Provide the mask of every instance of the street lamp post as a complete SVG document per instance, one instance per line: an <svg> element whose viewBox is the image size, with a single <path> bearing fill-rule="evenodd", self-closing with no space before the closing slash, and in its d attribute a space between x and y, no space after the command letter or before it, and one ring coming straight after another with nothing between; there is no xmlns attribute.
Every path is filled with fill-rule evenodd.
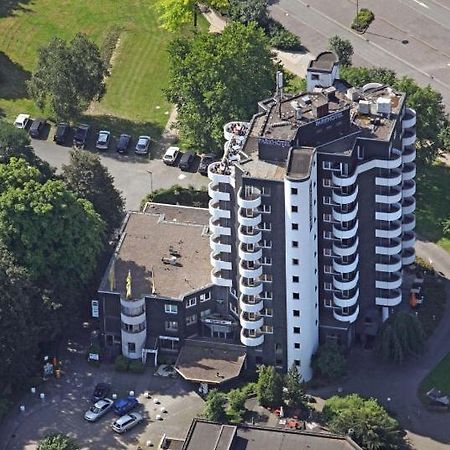
<svg viewBox="0 0 450 450"><path fill-rule="evenodd" d="M359 8L359 0L356 0L356 16L358 16Z"/></svg>
<svg viewBox="0 0 450 450"><path fill-rule="evenodd" d="M149 170L147 170L148 173L150 177L150 193L154 192L153 191L153 173Z"/></svg>

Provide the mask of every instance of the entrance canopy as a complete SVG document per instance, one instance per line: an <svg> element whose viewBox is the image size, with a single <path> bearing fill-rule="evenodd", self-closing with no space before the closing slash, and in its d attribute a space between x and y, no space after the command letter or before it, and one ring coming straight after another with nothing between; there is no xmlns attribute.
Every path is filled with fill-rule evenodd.
<svg viewBox="0 0 450 450"><path fill-rule="evenodd" d="M186 340L184 345L181 349L174 367L181 376L187 380L201 383L214 384L219 384L238 377L241 371L245 361L246 355L245 349L236 345L208 341Z"/></svg>

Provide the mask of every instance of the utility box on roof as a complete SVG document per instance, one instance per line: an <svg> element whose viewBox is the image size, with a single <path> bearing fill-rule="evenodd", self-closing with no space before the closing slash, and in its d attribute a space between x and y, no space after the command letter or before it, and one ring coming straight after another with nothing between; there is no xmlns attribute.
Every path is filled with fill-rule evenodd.
<svg viewBox="0 0 450 450"><path fill-rule="evenodd" d="M380 97L378 98L377 99L377 110L378 114L389 115L391 112L391 99L389 98L384 97Z"/></svg>

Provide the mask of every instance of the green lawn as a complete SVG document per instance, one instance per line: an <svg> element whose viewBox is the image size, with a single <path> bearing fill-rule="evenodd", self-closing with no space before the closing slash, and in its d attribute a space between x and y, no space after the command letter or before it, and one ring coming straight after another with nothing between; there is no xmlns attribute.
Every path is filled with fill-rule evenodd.
<svg viewBox="0 0 450 450"><path fill-rule="evenodd" d="M450 351L439 363L427 376L422 382L419 391L423 395L429 390L434 387L440 390L446 394L450 396Z"/></svg>
<svg viewBox="0 0 450 450"><path fill-rule="evenodd" d="M35 115L39 113L32 101L26 97L25 82L34 67L38 48L47 42L55 35L69 40L79 31L87 33L100 47L110 27L118 27L122 29L120 40L111 75L107 82L107 93L100 103L91 107L91 114L99 116L92 120L107 126L145 129L154 134L160 132L167 121L171 106L165 99L161 89L166 87L168 64L166 48L173 35L160 29L157 24L156 13L153 8L154 0L0 0L0 113L10 120L22 111ZM200 28L205 29L205 21L200 21Z"/></svg>
<svg viewBox="0 0 450 450"><path fill-rule="evenodd" d="M435 163L429 167L417 166L417 191L416 195L417 203L416 215L417 219L417 231L423 238L428 239L439 244L443 248L450 252L450 239L442 237L442 221L450 216L450 168L442 163Z"/></svg>

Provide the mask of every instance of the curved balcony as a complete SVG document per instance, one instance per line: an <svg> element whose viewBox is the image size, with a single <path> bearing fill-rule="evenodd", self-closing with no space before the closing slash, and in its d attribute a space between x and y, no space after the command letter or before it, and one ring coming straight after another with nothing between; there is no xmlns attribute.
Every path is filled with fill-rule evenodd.
<svg viewBox="0 0 450 450"><path fill-rule="evenodd" d="M210 262L214 269L219 270L232 270L232 263L233 262L229 261L230 255L229 253L218 253L212 252L210 256Z"/></svg>
<svg viewBox="0 0 450 450"><path fill-rule="evenodd" d="M376 295L375 301L376 305L381 306L394 307L401 303L402 299L401 289L388 290L380 289Z"/></svg>
<svg viewBox="0 0 450 450"><path fill-rule="evenodd" d="M352 240L353 242L348 243L338 242L334 242L333 245L333 252L335 255L342 256L348 256L352 255L356 252L359 242L359 240L357 236L356 239Z"/></svg>
<svg viewBox="0 0 450 450"><path fill-rule="evenodd" d="M376 271L389 273L394 272L398 272L402 267L402 263L401 259L399 255L392 256L384 255L378 255L378 261L375 266Z"/></svg>
<svg viewBox="0 0 450 450"><path fill-rule="evenodd" d="M414 196L414 195L416 191L416 184L414 180L408 180L404 181L402 190L403 198L410 197Z"/></svg>
<svg viewBox="0 0 450 450"><path fill-rule="evenodd" d="M121 330L122 344L124 343L122 342L145 342L147 332L146 328L140 331L135 332L129 331L127 331L122 328ZM138 345L135 346L138 347Z"/></svg>
<svg viewBox="0 0 450 450"><path fill-rule="evenodd" d="M232 168L223 162L221 161L219 162L214 162L208 166L208 178L215 184L223 183L228 184L232 184Z"/></svg>
<svg viewBox="0 0 450 450"><path fill-rule="evenodd" d="M402 279L401 274L397 273L392 273L388 274L382 273L378 273L376 276L375 287L378 289L385 289L387 290L400 288L402 283Z"/></svg>
<svg viewBox="0 0 450 450"><path fill-rule="evenodd" d="M416 134L415 129L408 129L404 131L404 134L402 140L402 145L405 146L409 146L414 144L416 140Z"/></svg>
<svg viewBox="0 0 450 450"><path fill-rule="evenodd" d="M146 326L146 315L145 311L138 315L131 315L125 314L121 311L121 320L122 324L129 325L139 325L143 324L144 330Z"/></svg>
<svg viewBox="0 0 450 450"><path fill-rule="evenodd" d="M253 249L246 244L241 243L238 250L239 258L246 261L255 261L259 260L262 256L262 249L258 246L253 246Z"/></svg>
<svg viewBox="0 0 450 450"><path fill-rule="evenodd" d="M258 280L254 281L254 283L250 283L248 279L243 278L242 280L241 278L239 285L239 289L242 295L250 296L254 296L255 297L260 295L263 291L263 284L262 282Z"/></svg>
<svg viewBox="0 0 450 450"><path fill-rule="evenodd" d="M416 157L416 150L414 145L410 146L405 146L403 150L402 157L403 163L410 163L415 161Z"/></svg>
<svg viewBox="0 0 450 450"><path fill-rule="evenodd" d="M402 203L402 209L403 215L411 214L414 213L414 212L416 208L416 201L414 197L409 197L407 198L403 198Z"/></svg>
<svg viewBox="0 0 450 450"><path fill-rule="evenodd" d="M264 324L264 320L262 316L257 315L254 320L249 318L249 313L245 312L242 311L239 318L241 327L246 329L249 330L259 330Z"/></svg>
<svg viewBox="0 0 450 450"><path fill-rule="evenodd" d="M378 239L375 248L375 252L380 255L395 255L400 253L402 248L401 239L397 238L395 239Z"/></svg>
<svg viewBox="0 0 450 450"><path fill-rule="evenodd" d="M389 204L398 203L402 200L402 191L400 187L381 187L376 190L375 201L378 203Z"/></svg>
<svg viewBox="0 0 450 450"><path fill-rule="evenodd" d="M401 151L397 149L393 148L390 157L387 159L380 159L376 157L365 162L360 164L358 168L359 173L373 169L377 168L386 169L393 169L397 168L401 165L402 161Z"/></svg>
<svg viewBox="0 0 450 450"><path fill-rule="evenodd" d="M415 214L408 214L403 216L402 225L402 231L405 232L409 232L414 230L416 225L416 221Z"/></svg>
<svg viewBox="0 0 450 450"><path fill-rule="evenodd" d="M349 292L349 295L345 296L341 293L333 293L333 301L335 305L342 308L347 307L351 307L355 305L357 303L359 295L359 289L357 288L351 295Z"/></svg>
<svg viewBox="0 0 450 450"><path fill-rule="evenodd" d="M352 203L356 200L358 193L358 186L356 185L354 190L350 193L349 194L339 193L335 191L332 192L332 196L333 202L337 203L338 204L348 204Z"/></svg>
<svg viewBox="0 0 450 450"><path fill-rule="evenodd" d="M414 247L416 240L416 236L414 232L412 231L408 231L403 234L402 241L402 247L403 249L410 248Z"/></svg>
<svg viewBox="0 0 450 450"><path fill-rule="evenodd" d="M257 313L261 312L264 308L264 304L263 300L256 296L252 296L246 295L241 294L240 296L239 303L240 309L248 313Z"/></svg>
<svg viewBox="0 0 450 450"><path fill-rule="evenodd" d="M215 184L214 182L210 182L208 185L208 193L211 198L212 199L218 201L230 201L230 193L228 192L221 191L219 187L220 185Z"/></svg>
<svg viewBox="0 0 450 450"><path fill-rule="evenodd" d="M259 230L254 228L242 226L240 226L238 230L238 237L239 241L240 241L247 244L256 244L260 242L262 238L262 232Z"/></svg>
<svg viewBox="0 0 450 450"><path fill-rule="evenodd" d="M353 237L357 234L358 228L358 220L355 220L354 224L347 227L345 227L341 224L334 224L333 227L333 236L338 239L349 239Z"/></svg>
<svg viewBox="0 0 450 450"><path fill-rule="evenodd" d="M219 201L212 199L208 202L208 206L209 212L213 219L218 219L222 218L229 219L231 218L231 211L227 209L221 209Z"/></svg>
<svg viewBox="0 0 450 450"><path fill-rule="evenodd" d="M130 316L137 316L141 314L145 311L145 298L138 299L134 300L128 300L121 298L120 301L122 311L125 315ZM139 314L138 311L143 311Z"/></svg>
<svg viewBox="0 0 450 450"><path fill-rule="evenodd" d="M343 291L349 291L353 289L358 285L359 279L359 272L356 272L353 277L349 277L349 279L348 280L343 278L343 277L336 275L333 278L333 287L336 289Z"/></svg>
<svg viewBox="0 0 450 450"><path fill-rule="evenodd" d="M416 175L416 164L413 162L409 163L406 163L404 164L402 177L403 177L403 181L410 180L414 179Z"/></svg>
<svg viewBox="0 0 450 450"><path fill-rule="evenodd" d="M389 239L396 238L400 236L402 232L402 225L400 220L394 220L396 221L389 222L381 221L377 226L375 233L376 238L385 238Z"/></svg>
<svg viewBox="0 0 450 450"><path fill-rule="evenodd" d="M238 215L238 223L241 225L250 227L254 227L258 226L261 222L262 221L260 213L252 209L248 209L240 208Z"/></svg>
<svg viewBox="0 0 450 450"><path fill-rule="evenodd" d="M332 181L335 186L344 187L345 187L353 185L356 181L357 177L357 173L356 171L351 175L346 176L342 175L339 175L335 173L332 174Z"/></svg>
<svg viewBox="0 0 450 450"><path fill-rule="evenodd" d="M232 249L230 244L223 243L221 235L212 235L210 238L210 247L212 251L216 252L231 253Z"/></svg>
<svg viewBox="0 0 450 450"><path fill-rule="evenodd" d="M414 109L410 108L405 108L405 113L403 117L402 124L403 129L405 129L413 127L416 125L416 112Z"/></svg>
<svg viewBox="0 0 450 450"><path fill-rule="evenodd" d="M211 217L209 221L209 227L211 232L215 235L231 235L231 229L224 219L215 219Z"/></svg>
<svg viewBox="0 0 450 450"><path fill-rule="evenodd" d="M389 221L387 222L398 220L402 217L402 209L400 204L394 204L388 205L382 204L378 204L376 208L375 217L376 220Z"/></svg>
<svg viewBox="0 0 450 450"><path fill-rule="evenodd" d="M245 193L242 188L239 188L239 193L237 197L237 201L238 205L242 208L250 209L254 209L258 208L261 204L261 195L258 193Z"/></svg>
<svg viewBox="0 0 450 450"><path fill-rule="evenodd" d="M247 330L243 328L242 327L240 334L240 339L242 344L249 347L255 347L263 344L264 340L264 334L257 332L255 336L250 336Z"/></svg>
<svg viewBox="0 0 450 450"><path fill-rule="evenodd" d="M211 281L214 285L228 287L232 287L232 280L229 276L228 272L214 269L211 272Z"/></svg>
<svg viewBox="0 0 450 450"><path fill-rule="evenodd" d="M262 266L261 264L255 263L249 261L241 260L240 264L239 265L239 273L242 277L249 278L259 278L262 274L263 273Z"/></svg>
<svg viewBox="0 0 450 450"><path fill-rule="evenodd" d="M415 249L413 248L407 248L402 251L402 262L403 266L406 266L414 263L415 261Z"/></svg>
<svg viewBox="0 0 450 450"><path fill-rule="evenodd" d="M359 314L359 305L357 305L354 312L350 314L344 314L335 309L333 309L333 315L335 319L341 322L353 323L357 318Z"/></svg>
<svg viewBox="0 0 450 450"><path fill-rule="evenodd" d="M380 173L381 174L375 177L375 184L378 186L396 186L400 184L402 180L402 171L399 169L386 169L388 170L381 169Z"/></svg>
<svg viewBox="0 0 450 450"><path fill-rule="evenodd" d="M351 209L350 207L350 211L345 212L341 212L341 208L335 206L332 210L332 219L338 222L349 222L355 219L358 213L358 203L354 203L356 204Z"/></svg>
<svg viewBox="0 0 450 450"><path fill-rule="evenodd" d="M357 253L355 257L354 257L352 262L344 263L338 262L337 258L333 260L333 269L335 272L342 273L349 273L353 272L357 269L359 261L359 256Z"/></svg>
<svg viewBox="0 0 450 450"><path fill-rule="evenodd" d="M248 122L238 121L235 121L225 124L223 128L225 140L229 141L233 139L240 143L242 143L246 136L248 132L250 125Z"/></svg>

